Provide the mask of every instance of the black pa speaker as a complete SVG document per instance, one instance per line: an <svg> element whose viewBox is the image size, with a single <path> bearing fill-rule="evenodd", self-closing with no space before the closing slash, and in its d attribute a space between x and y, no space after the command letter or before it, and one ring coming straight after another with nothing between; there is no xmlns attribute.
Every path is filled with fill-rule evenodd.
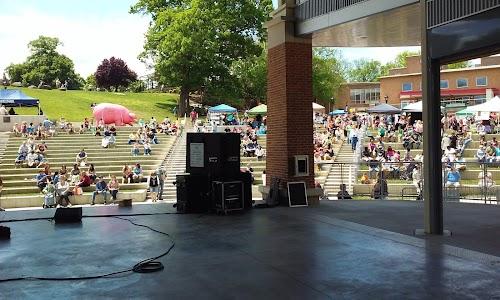
<svg viewBox="0 0 500 300"><path fill-rule="evenodd" d="M82 216L82 210L81 206L76 208L58 208L55 213L54 217L55 223L77 223L81 222Z"/></svg>
<svg viewBox="0 0 500 300"><path fill-rule="evenodd" d="M240 135L236 133L187 133L187 140L186 163L186 169L188 173L196 175L207 175L213 180L217 180L225 178L231 179L240 172Z"/></svg>
<svg viewBox="0 0 500 300"><path fill-rule="evenodd" d="M0 240L5 240L10 239L11 232L9 227L1 226L0 227Z"/></svg>
<svg viewBox="0 0 500 300"><path fill-rule="evenodd" d="M184 174L179 174L176 178L177 201L176 206L178 212L183 213L202 213L209 212L211 208L210 193L210 182L208 176L204 175Z"/></svg>

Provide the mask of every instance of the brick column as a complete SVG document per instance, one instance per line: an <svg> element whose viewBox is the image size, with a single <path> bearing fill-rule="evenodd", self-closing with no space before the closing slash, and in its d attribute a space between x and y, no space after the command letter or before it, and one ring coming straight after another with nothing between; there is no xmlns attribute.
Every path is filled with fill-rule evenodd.
<svg viewBox="0 0 500 300"><path fill-rule="evenodd" d="M293 33L293 23L287 20L286 14L293 15L293 5L284 5L274 13L273 20L268 23L268 60L267 123L268 127L267 142L266 174L268 179L267 184L271 183L272 178L280 178L283 182L304 181L309 188L314 186L313 133L313 115L312 104L313 100L312 83L312 45L310 37L302 38L295 37ZM294 155L309 155L309 176L295 177Z"/></svg>

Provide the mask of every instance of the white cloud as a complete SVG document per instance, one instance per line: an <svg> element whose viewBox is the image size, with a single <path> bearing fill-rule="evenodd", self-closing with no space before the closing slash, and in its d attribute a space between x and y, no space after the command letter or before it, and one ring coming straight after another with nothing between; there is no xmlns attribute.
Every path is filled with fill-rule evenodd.
<svg viewBox="0 0 500 300"><path fill-rule="evenodd" d="M143 48L144 37L149 21L148 19L137 15L126 15L122 18L114 18L100 19L89 16L83 16L75 19L63 16L55 16L27 9L16 13L4 16L0 15L0 72L11 63L19 63L25 60L29 53L27 46L28 42L35 39L40 35L52 36L57 37L65 44L59 48L60 52L68 56L75 64L76 71L85 77L93 73L101 61L112 56L119 57L126 61L130 68L140 75L148 73L146 66L137 59Z"/></svg>

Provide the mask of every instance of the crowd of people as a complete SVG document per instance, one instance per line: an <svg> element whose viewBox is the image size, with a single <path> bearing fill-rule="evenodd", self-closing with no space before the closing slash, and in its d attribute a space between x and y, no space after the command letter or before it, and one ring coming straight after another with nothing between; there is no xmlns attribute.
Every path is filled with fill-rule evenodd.
<svg viewBox="0 0 500 300"><path fill-rule="evenodd" d="M94 164L89 162L89 158L85 149L81 149L75 156L75 162L70 170L65 164L58 171L52 172L47 156L48 152L48 147L45 140L55 135L57 131L72 134L78 133L83 134L89 132L96 136L102 136L103 140L102 144L105 149L116 142L117 129L113 126L108 126L100 122L94 126L93 120L84 119L78 132L74 132L72 124L61 118L58 125L58 131L54 122L47 121L38 125L28 124L24 121L19 127L16 123L13 129L13 135L27 138L20 144L15 162L15 167L39 168L38 174L34 178L36 185L44 197L44 207L71 206L70 195L83 195L83 189L94 185L95 189L92 193L91 205L95 204L96 197L101 194L104 198L104 203L108 204L108 193L111 197L112 201L116 201L120 185L115 175L110 175L107 181L102 175L97 173ZM148 183L152 201L162 200L164 180L166 175L164 168L159 168L146 177L139 163L132 166L125 165L122 171L123 175L121 183L139 183L145 179ZM160 143L156 133L173 134L177 125L170 123L167 117L160 125L152 118L151 122L141 127L134 133L130 134L128 144L135 146L140 145L144 150L144 155L151 155L151 143L156 144ZM168 123L168 128L164 127Z"/></svg>

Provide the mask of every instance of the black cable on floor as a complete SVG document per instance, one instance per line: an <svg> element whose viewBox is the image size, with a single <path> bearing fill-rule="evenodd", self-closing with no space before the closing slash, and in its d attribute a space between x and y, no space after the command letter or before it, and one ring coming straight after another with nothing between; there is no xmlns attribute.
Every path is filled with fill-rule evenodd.
<svg viewBox="0 0 500 300"><path fill-rule="evenodd" d="M146 216L163 215L167 215L178 214L180 213L168 212L159 212L157 213L145 213L123 214L118 214L96 215L83 215L82 218L96 218L117 217L124 217L131 216L129 217L138 216ZM36 218L12 219L10 220L0 220L0 224L3 223L26 222L27 221L48 220L52 221L55 217L38 217Z"/></svg>
<svg viewBox="0 0 500 300"><path fill-rule="evenodd" d="M170 213L158 213L156 214L139 214L129 215L85 216L86 217L111 217L129 222L135 226L143 227L168 237L171 241L171 245L166 251L159 255L154 257L145 259L139 262L129 269L104 274L88 276L74 277L38 277L30 276L4 279L0 279L0 283L5 282L27 280L56 281L65 281L86 280L102 278L108 278L115 275L132 272L139 273L150 273L160 271L164 269L163 263L156 261L156 260L169 254L175 245L175 242L169 234L158 230L147 225L135 223L134 221L126 218L122 218L122 216L132 216L155 215L172 214ZM34 218L34 220L50 220L53 218ZM21 220L16 220L17 222L26 221L30 221L33 219L25 219Z"/></svg>

